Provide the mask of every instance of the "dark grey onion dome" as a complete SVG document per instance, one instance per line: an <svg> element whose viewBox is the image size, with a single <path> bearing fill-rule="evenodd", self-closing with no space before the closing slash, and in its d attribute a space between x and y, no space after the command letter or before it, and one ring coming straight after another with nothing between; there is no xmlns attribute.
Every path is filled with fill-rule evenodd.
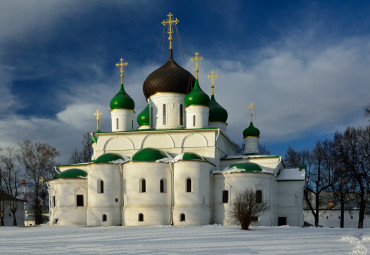
<svg viewBox="0 0 370 255"><path fill-rule="evenodd" d="M194 76L175 62L172 57L172 54L170 54L170 59L161 67L152 72L146 79L143 85L143 91L147 100L151 96L159 92L169 92L187 94L191 91L194 85L195 81Z"/></svg>

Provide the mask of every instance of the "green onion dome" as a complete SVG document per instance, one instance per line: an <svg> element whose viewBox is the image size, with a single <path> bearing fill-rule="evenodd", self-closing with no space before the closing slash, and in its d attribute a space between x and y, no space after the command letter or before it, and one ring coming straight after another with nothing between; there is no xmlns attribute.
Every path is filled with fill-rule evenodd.
<svg viewBox="0 0 370 255"><path fill-rule="evenodd" d="M226 170L230 170L235 169L240 170L244 172L262 172L262 168L257 164L249 162L243 162L239 163L235 163L228 166Z"/></svg>
<svg viewBox="0 0 370 255"><path fill-rule="evenodd" d="M147 104L147 105L143 111L137 116L137 122L139 125L140 126L149 126L150 121L149 116L149 104Z"/></svg>
<svg viewBox="0 0 370 255"><path fill-rule="evenodd" d="M123 85L122 83L119 91L112 99L110 103L110 106L111 110L116 109L125 109L134 110L135 106L135 104L132 98L126 93L124 89Z"/></svg>
<svg viewBox="0 0 370 255"><path fill-rule="evenodd" d="M200 87L197 79L196 78L194 86L191 92L185 97L184 101L186 106L196 105L209 106L210 100L208 96Z"/></svg>
<svg viewBox="0 0 370 255"><path fill-rule="evenodd" d="M64 171L59 174L55 174L52 179L61 179L78 178L87 178L87 172L84 171L80 169L70 169L65 171Z"/></svg>
<svg viewBox="0 0 370 255"><path fill-rule="evenodd" d="M243 133L243 137L252 136L258 137L260 136L260 132L259 129L258 129L254 127L252 122L251 121L249 127L244 130Z"/></svg>
<svg viewBox="0 0 370 255"><path fill-rule="evenodd" d="M224 122L226 123L228 117L228 113L227 112L223 107L219 105L215 99L214 95L212 95L211 98L209 105L209 122Z"/></svg>
<svg viewBox="0 0 370 255"><path fill-rule="evenodd" d="M183 155L182 160L193 160L206 161L203 157L195 153L189 152L185 152Z"/></svg>
<svg viewBox="0 0 370 255"><path fill-rule="evenodd" d="M154 148L145 148L138 151L133 155L132 160L133 161L155 161L163 159L167 159L167 158L166 154L162 151Z"/></svg>
<svg viewBox="0 0 370 255"><path fill-rule="evenodd" d="M111 153L107 153L105 154L104 154L100 156L95 160L92 161L95 163L108 163L112 161L119 160L117 159L122 159L123 161L123 157L120 155Z"/></svg>

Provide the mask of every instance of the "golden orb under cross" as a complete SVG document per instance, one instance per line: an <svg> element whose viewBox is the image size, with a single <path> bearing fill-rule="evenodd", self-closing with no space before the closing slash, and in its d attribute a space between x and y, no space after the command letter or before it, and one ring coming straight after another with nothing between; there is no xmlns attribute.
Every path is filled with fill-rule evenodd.
<svg viewBox="0 0 370 255"><path fill-rule="evenodd" d="M197 51L195 54L195 57L191 57L191 61L194 61L195 63L195 67L196 79L198 79L199 65L200 61L204 60L203 59L203 57L202 56L198 57L199 55L199 54Z"/></svg>
<svg viewBox="0 0 370 255"><path fill-rule="evenodd" d="M168 17L168 19L166 21L164 20L160 23L165 26L168 25L168 29L167 33L169 34L168 41L169 39L169 49L172 49L172 39L173 41L172 34L173 32L172 25L176 25L179 21L176 17L176 19L173 19L173 16L171 12L167 15Z"/></svg>
<svg viewBox="0 0 370 255"><path fill-rule="evenodd" d="M219 77L218 76L217 74L214 74L214 70L212 70L211 73L211 75L208 75L208 78L211 79L211 85L212 91L211 95L214 95L214 79Z"/></svg>

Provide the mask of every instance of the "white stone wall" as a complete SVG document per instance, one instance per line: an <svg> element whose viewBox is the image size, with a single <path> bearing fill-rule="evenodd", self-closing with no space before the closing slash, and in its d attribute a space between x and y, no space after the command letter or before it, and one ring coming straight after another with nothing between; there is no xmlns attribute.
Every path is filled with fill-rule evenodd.
<svg viewBox="0 0 370 255"><path fill-rule="evenodd" d="M123 176L124 188L123 192L124 196L123 223L126 226L137 226L160 225L169 225L171 222L171 196L172 190L171 179L172 181L171 167L169 163L141 162L132 162L124 164L124 172ZM165 188L163 193L160 192L160 181L161 179L165 180ZM142 179L145 179L146 187L146 191L142 193L141 186ZM144 221L139 221L138 217L140 213L143 214Z"/></svg>
<svg viewBox="0 0 370 255"><path fill-rule="evenodd" d="M273 209L274 205L272 199L274 191L271 184L274 178L273 174L255 173L232 173L230 174L217 174L213 175L213 218L215 223L226 225L234 225L235 223L231 215L232 204L236 194L243 191L248 188L251 188L257 190L261 190L263 195L263 201L267 202L270 208L261 216L259 222L256 224L266 226L275 225L274 222L275 215L273 215ZM228 190L229 198L227 203L223 203L222 198L223 190Z"/></svg>
<svg viewBox="0 0 370 255"><path fill-rule="evenodd" d="M174 225L199 225L210 224L211 218L211 185L210 174L214 167L212 164L206 162L192 161L180 161L174 164L174 186L175 190L174 195L174 204L173 219ZM187 184L186 186L187 179L191 179L191 192L187 192ZM180 215L184 214L186 220L180 221Z"/></svg>
<svg viewBox="0 0 370 255"><path fill-rule="evenodd" d="M87 226L114 225L120 225L122 220L121 219L122 193L122 182L120 165L116 164L95 163L88 166L88 199L87 222ZM103 181L104 185L104 192L101 194L100 187L100 181ZM106 215L106 221L103 221L103 215Z"/></svg>
<svg viewBox="0 0 370 255"><path fill-rule="evenodd" d="M56 179L48 182L49 184L49 190L48 188L49 196L50 209L49 216L49 225L86 225L86 215L88 204L87 179ZM83 195L83 206L77 206L77 195ZM54 201L53 196L55 196L55 207L53 201Z"/></svg>
<svg viewBox="0 0 370 255"><path fill-rule="evenodd" d="M245 143L244 154L253 154L251 153L257 154L259 153L258 146L258 137L250 136L244 138Z"/></svg>
<svg viewBox="0 0 370 255"><path fill-rule="evenodd" d="M185 108L186 114L186 127L187 129L198 128L207 128L208 126L209 112L209 107L197 105L193 105L195 106L190 106Z"/></svg>
<svg viewBox="0 0 370 255"><path fill-rule="evenodd" d="M135 113L131 110L125 109L114 109L110 111L111 115L112 131L112 132L121 131L126 131L133 130Z"/></svg>
<svg viewBox="0 0 370 255"><path fill-rule="evenodd" d="M319 215L319 225L324 227L339 228L340 226L340 219L341 215L340 210L334 209L336 210L320 210ZM344 213L344 227L347 228L357 228L358 226L359 213L359 209L355 209L353 210L345 210ZM314 217L311 211L309 210L304 210L303 215L304 213L304 221L305 221L313 225L314 225L315 222ZM363 227L366 228L370 228L370 216L369 214L365 214L364 223Z"/></svg>
<svg viewBox="0 0 370 255"><path fill-rule="evenodd" d="M286 217L287 225L294 226L303 226L304 222L303 221L303 189L305 182L303 181L278 181L277 184L276 198L277 210L277 217Z"/></svg>
<svg viewBox="0 0 370 255"><path fill-rule="evenodd" d="M149 98L149 104L150 124L151 128L158 129L164 129L185 128L185 108L184 101L185 95L177 93L157 93ZM184 106L183 107L183 119L181 125L180 116L180 105ZM163 105L165 104L166 112L164 117L163 110Z"/></svg>

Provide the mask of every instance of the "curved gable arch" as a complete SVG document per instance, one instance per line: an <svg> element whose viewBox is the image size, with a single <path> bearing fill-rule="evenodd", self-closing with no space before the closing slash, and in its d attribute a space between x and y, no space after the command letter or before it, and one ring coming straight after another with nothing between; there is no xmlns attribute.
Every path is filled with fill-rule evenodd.
<svg viewBox="0 0 370 255"><path fill-rule="evenodd" d="M107 151L113 151L126 150L130 150L135 149L134 147L134 143L129 138L122 136L118 136L120 137L113 137L107 140L107 142L105 143L103 148L104 152L105 154L106 152Z"/></svg>
<svg viewBox="0 0 370 255"><path fill-rule="evenodd" d="M141 145L141 149L146 148L152 148L161 149L170 148L174 148L175 146L174 140L172 138L169 134L161 133L163 134L148 134L143 140Z"/></svg>
<svg viewBox="0 0 370 255"><path fill-rule="evenodd" d="M198 133L191 133L184 138L182 142L182 148L191 147L189 148L196 147L204 147L208 146L208 141L206 137L205 136Z"/></svg>

